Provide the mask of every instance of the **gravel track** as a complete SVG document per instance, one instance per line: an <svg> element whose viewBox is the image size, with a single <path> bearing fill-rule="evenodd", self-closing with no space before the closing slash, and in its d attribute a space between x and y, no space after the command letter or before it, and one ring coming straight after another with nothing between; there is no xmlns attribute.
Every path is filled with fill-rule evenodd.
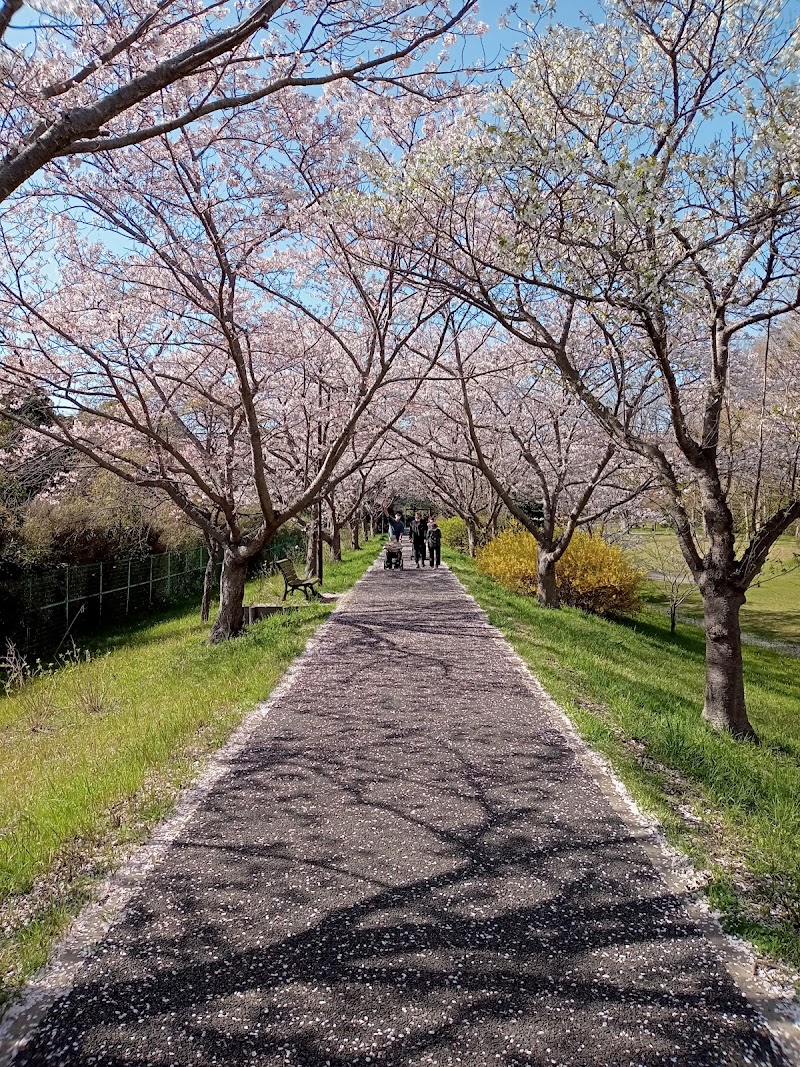
<svg viewBox="0 0 800 1067"><path fill-rule="evenodd" d="M508 647L449 572L408 569L370 571L324 628L313 652L280 700L280 714L264 720L152 870L143 888L79 970L73 989L53 1006L14 1059L17 1065L292 1065L296 1067L582 1065L784 1065L752 1012L690 916L681 896L667 887L630 824L612 808L566 726L544 704L535 686L508 654Z"/></svg>

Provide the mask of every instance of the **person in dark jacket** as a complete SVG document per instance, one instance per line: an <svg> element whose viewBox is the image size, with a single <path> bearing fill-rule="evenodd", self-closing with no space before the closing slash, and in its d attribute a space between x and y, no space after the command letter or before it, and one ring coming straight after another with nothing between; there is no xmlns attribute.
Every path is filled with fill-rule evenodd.
<svg viewBox="0 0 800 1067"><path fill-rule="evenodd" d="M441 531L434 520L430 520L426 536L430 566L438 568L441 561Z"/></svg>
<svg viewBox="0 0 800 1067"><path fill-rule="evenodd" d="M383 512L387 519L389 527L390 536L394 536L402 545L402 537L405 531L405 523L401 515L397 512L393 517L390 513L386 501L382 503Z"/></svg>
<svg viewBox="0 0 800 1067"><path fill-rule="evenodd" d="M411 531L413 555L417 568L421 565L424 567L426 556L427 519L422 518L421 513L416 511L414 518L411 523Z"/></svg>

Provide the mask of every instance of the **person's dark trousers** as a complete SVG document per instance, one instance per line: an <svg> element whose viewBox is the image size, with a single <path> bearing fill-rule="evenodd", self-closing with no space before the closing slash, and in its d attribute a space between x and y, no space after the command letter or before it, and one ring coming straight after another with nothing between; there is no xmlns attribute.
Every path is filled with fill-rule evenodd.
<svg viewBox="0 0 800 1067"><path fill-rule="evenodd" d="M413 549L415 562L424 565L426 557L426 546L424 538L419 539L415 538L413 542Z"/></svg>
<svg viewBox="0 0 800 1067"><path fill-rule="evenodd" d="M428 549L431 567L440 565L441 560L441 549L439 545L429 545Z"/></svg>

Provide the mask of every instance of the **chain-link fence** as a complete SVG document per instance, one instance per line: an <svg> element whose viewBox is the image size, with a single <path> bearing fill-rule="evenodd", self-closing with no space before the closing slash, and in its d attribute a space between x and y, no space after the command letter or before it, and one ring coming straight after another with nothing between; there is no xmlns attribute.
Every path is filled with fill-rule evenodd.
<svg viewBox="0 0 800 1067"><path fill-rule="evenodd" d="M51 654L80 634L105 628L128 617L144 615L187 600L200 597L208 555L204 546L193 549L86 565L70 565L15 580L0 580L0 652L11 640L25 657ZM270 543L253 562L253 569L270 568L278 558L299 552L299 537L293 532L289 532ZM216 567L213 582L218 582L219 571Z"/></svg>
<svg viewBox="0 0 800 1067"><path fill-rule="evenodd" d="M128 616L139 616L185 599L200 592L208 555L204 546L182 552L173 552L86 565L72 565L2 583L4 607L0 620L3 642L11 640L26 657L54 651L70 637L103 627Z"/></svg>

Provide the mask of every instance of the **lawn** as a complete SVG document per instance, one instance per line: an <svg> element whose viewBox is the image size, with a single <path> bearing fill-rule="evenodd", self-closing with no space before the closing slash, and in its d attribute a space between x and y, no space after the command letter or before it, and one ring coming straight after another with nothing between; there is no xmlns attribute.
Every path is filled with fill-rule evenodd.
<svg viewBox="0 0 800 1067"><path fill-rule="evenodd" d="M31 682L15 695L0 699L0 959L0 1006L32 971L44 962L53 939L88 898L98 878L118 862L126 847L143 839L155 822L169 810L178 789L195 777L205 756L220 746L249 709L266 697L313 632L332 610L330 605L302 602L296 612L263 620L237 640L213 647L205 640L210 626L200 622L194 606L122 629L95 643L89 657ZM324 591L341 592L349 588L377 555L381 545L375 540L326 569ZM279 580L262 578L248 584L246 602L270 602L283 587Z"/></svg>
<svg viewBox="0 0 800 1067"><path fill-rule="evenodd" d="M511 592L479 573L471 559L448 551L447 559L454 571L594 748L607 756L640 805L660 820L669 839L710 872L706 890L728 929L750 939L762 951L800 969L800 660L752 645L744 650L748 708L762 742L758 747L717 734L700 719L703 688L704 637L696 627L681 625L672 637L667 619L648 606L635 621L606 621L571 608L554 611L540 608L533 600Z"/></svg>
<svg viewBox="0 0 800 1067"><path fill-rule="evenodd" d="M747 592L747 601L741 611L742 630L762 639L800 645L800 539L788 536L779 539L772 551L763 572ZM656 532L635 530L624 545L631 556L648 571L663 570L659 563L666 561L674 566L679 553L673 531L661 527ZM688 596L679 608L678 614L701 623L703 613L700 595L693 584L686 586ZM652 578L644 587L644 600L664 610L668 603L664 582Z"/></svg>

